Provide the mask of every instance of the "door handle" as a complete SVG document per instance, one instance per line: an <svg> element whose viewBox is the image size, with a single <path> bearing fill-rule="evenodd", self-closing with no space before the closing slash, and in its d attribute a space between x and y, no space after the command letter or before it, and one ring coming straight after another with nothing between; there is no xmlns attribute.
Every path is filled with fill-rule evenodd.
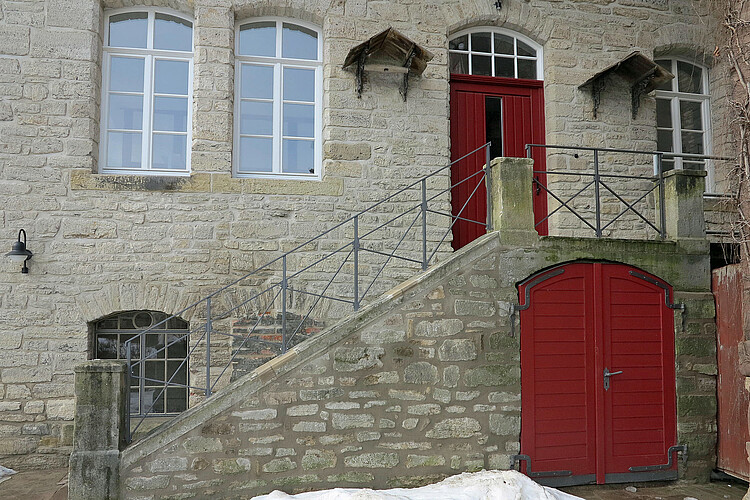
<svg viewBox="0 0 750 500"><path fill-rule="evenodd" d="M609 389L610 385L610 377L616 375L622 374L623 372L622 370L614 372L610 372L607 367L606 369L605 367L603 377L604 375L604 388L606 392Z"/></svg>

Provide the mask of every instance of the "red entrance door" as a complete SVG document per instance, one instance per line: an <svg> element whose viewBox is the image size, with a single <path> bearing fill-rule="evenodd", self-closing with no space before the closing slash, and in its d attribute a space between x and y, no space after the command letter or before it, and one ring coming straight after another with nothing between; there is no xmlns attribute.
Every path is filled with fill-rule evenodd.
<svg viewBox="0 0 750 500"><path fill-rule="evenodd" d="M451 79L450 109L451 113L451 159L453 161L491 141L491 157L526 157L525 144L544 143L544 109L542 81L452 74ZM486 193L484 185L477 186L481 179L481 175L476 175L452 189L452 215L460 217L453 227L453 247L457 250L485 233L485 227L478 223L486 223ZM484 152L479 152L455 164L450 172L453 186L481 170L486 161ZM546 192L537 189L535 200L535 223L546 217L547 207ZM535 162L534 171L545 171L545 155L538 147L533 152ZM540 234L547 234L546 220L536 227ZM536 174L540 181L545 182L543 174Z"/></svg>
<svg viewBox="0 0 750 500"><path fill-rule="evenodd" d="M521 454L526 455L522 469L541 482L554 485L676 479L676 464L668 450L676 444L676 417L674 351L674 314L671 308L671 288L656 278L630 266L599 263L575 263L552 269L531 278L520 286L521 320L522 417Z"/></svg>

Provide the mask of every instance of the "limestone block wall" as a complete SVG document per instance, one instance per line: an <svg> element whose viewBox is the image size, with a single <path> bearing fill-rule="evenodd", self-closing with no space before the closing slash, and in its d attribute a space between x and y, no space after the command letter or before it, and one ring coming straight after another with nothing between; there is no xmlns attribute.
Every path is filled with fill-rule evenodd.
<svg viewBox="0 0 750 500"><path fill-rule="evenodd" d="M593 119L591 97L577 85L632 51L703 57L714 49L714 13L698 11L705 6L688 0L507 1L499 12L491 1L331 0L147 0L41 0L34 2L3 2L0 8L0 202L0 237L6 253L21 227L27 231L29 247L34 253L29 275L21 275L16 265L0 258L0 462L7 466L22 468L66 465L70 450L74 409L73 366L91 356L90 325L97 319L119 311L152 310L173 313L410 182L446 164L450 158L447 45L450 34L473 25L502 26L530 37L544 46L545 116L547 142L653 149L655 133L654 103L647 96L635 121L629 116L629 95L614 88L604 96L598 117ZM190 177L104 176L98 173L103 22L105 10L140 5L171 8L194 20L193 118ZM283 16L320 25L324 42L323 115L323 176L321 182L233 178L231 174L234 95L234 23L260 16ZM354 92L354 75L340 67L348 50L390 25L435 54L421 78L410 78L408 100L402 101L394 75L369 76L360 100ZM396 263L383 273L385 279L372 297L414 274L414 266ZM305 249L307 261L342 243L345 232ZM428 233L432 244L440 240L450 221L437 215L429 221ZM406 202L399 199L362 224L364 229L380 224ZM448 173L429 182L428 197L448 186ZM385 248L401 236L392 230L376 237ZM723 84L718 69L712 89L720 97ZM432 208L449 212L447 193ZM322 310L321 316L341 317L345 310ZM402 249L417 253L417 245L408 238ZM309 277L312 283L322 282L326 272ZM704 59L717 70L721 62ZM444 260L449 248L436 254Z"/></svg>
<svg viewBox="0 0 750 500"><path fill-rule="evenodd" d="M713 300L709 290L705 245L689 250L674 243L637 243L549 238L528 244L525 248L506 244L501 233L492 233L472 243L447 261L393 290L370 306L237 381L203 405L193 408L160 430L123 451L120 472L124 498L163 497L171 495L188 498L210 495L217 498L250 496L277 489L290 492L338 486L392 487L421 485L461 471L511 467L510 456L519 451L521 402L519 340L511 334L510 306L517 303L516 283L548 265L575 259L607 259L636 265L671 282L675 290L675 300L687 304L684 312L676 313L678 441L689 445L689 462L681 467L682 478L706 479L715 462L715 345L713 333Z"/></svg>

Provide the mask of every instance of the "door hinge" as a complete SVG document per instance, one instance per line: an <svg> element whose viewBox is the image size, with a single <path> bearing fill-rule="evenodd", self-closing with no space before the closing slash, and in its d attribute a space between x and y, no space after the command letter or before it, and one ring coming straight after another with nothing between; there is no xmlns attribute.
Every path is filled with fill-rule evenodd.
<svg viewBox="0 0 750 500"><path fill-rule="evenodd" d="M687 462L687 455L688 449L686 444L672 446L667 450L668 460L667 464L654 465L648 466L634 466L629 468L629 472L646 472L659 470L670 469L673 465L673 453L680 452L682 453L682 457L683 463Z"/></svg>
<svg viewBox="0 0 750 500"><path fill-rule="evenodd" d="M573 472L568 470L548 471L532 472L531 467L531 459L528 455L522 454L512 455L513 465L519 462L519 472L520 470L520 462L523 461L527 462L526 475L530 477L558 477L571 476Z"/></svg>

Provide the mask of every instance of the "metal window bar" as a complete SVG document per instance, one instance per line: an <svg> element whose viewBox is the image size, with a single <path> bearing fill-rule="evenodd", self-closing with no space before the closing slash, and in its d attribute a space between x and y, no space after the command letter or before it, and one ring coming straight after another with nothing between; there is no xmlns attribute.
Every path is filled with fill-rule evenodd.
<svg viewBox="0 0 750 500"><path fill-rule="evenodd" d="M292 341L323 299L348 304L356 311L393 258L426 270L459 219L488 227L487 223L472 220L461 216L482 185L488 190L489 142L400 189L370 206L235 280L209 294L126 341L128 377L137 377L139 385L139 409L132 414L128 397L128 441L147 417L152 415L154 406L164 395L168 387L177 387L195 390L204 390L206 397L210 397L237 357L280 297L281 301L282 344L261 339L252 339L256 343L278 346L283 353L291 346ZM144 368L146 359L154 359L179 340L172 341L147 355L144 347L146 335L153 332L171 319L195 312L205 306L205 321L190 330L184 337L188 346L187 355L167 381L146 378ZM289 269L290 257L311 244L329 238L337 239L336 232L343 230L351 223L354 227L354 237L294 272ZM480 171L445 189L428 188L428 180L444 172L455 164L470 158L484 151L485 165ZM303 273L342 254L346 254L319 293L290 285L290 280L301 277ZM372 229L362 232L360 226L362 217L389 202L403 204L396 197L415 190L419 199L399 213ZM416 211L415 216L406 227L393 249L384 251L362 245L363 240L407 215ZM467 201L456 216L430 207L430 205L456 187L475 178L477 183ZM195 354L200 345L205 347L205 385L174 382L174 378ZM239 340L239 347L232 346L233 353L217 375L212 373L211 350L216 348L213 344L217 337ZM289 311L288 294L295 292L315 298L291 333L286 319ZM258 314L252 327L241 335L216 328L217 322L228 319L239 310L248 315ZM359 284L362 252L386 258L364 291L360 295ZM429 253L428 214L451 218L451 224ZM421 228L414 237L419 242L418 259L396 254L421 218ZM145 382L164 383L149 406L143 402ZM329 288L340 283L339 278L348 283L353 297L339 296L329 293ZM232 292L236 296L245 290L248 286L252 291L249 298L237 301L221 294ZM264 286L259 286L251 280L266 281L268 276L278 272L281 265L281 277ZM140 359L132 360L131 345L134 341L141 344ZM342 277L342 271L353 256L353 277ZM219 298L231 302L226 308L219 307ZM132 416L140 418L131 431ZM262 299L265 295L268 299L264 305ZM490 196L487 190L488 206Z"/></svg>

